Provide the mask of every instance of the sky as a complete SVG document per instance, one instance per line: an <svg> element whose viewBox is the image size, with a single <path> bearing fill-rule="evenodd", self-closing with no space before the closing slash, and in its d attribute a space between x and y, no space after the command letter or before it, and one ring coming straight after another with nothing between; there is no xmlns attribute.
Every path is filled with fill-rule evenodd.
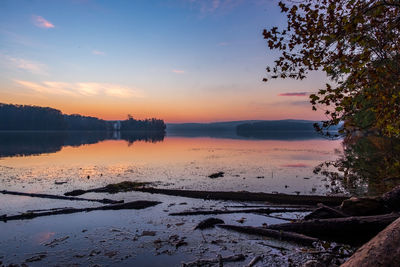
<svg viewBox="0 0 400 267"><path fill-rule="evenodd" d="M322 87L328 81L322 73L311 73L308 78L302 81L286 79L263 82L266 66L272 65L279 53L269 50L262 36L263 29L286 24L286 18L279 10L276 0L134 0L130 1L70 0L49 1L43 0L1 0L0 5L0 103L46 106L56 108L67 114L79 114L111 120L126 119L128 114L138 119L158 117L168 122L202 122L259 119L273 120L278 119L323 119L323 113L312 111L307 96Z"/></svg>

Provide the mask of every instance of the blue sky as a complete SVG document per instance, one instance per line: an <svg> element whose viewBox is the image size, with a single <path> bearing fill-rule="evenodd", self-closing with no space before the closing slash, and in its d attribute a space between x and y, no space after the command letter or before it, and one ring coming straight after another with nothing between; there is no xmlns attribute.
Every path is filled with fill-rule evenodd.
<svg viewBox="0 0 400 267"><path fill-rule="evenodd" d="M2 1L0 3L0 102L49 106L60 109L66 113L78 113L110 119L123 119L128 113L138 118L158 117L170 122L191 121L216 121L242 119L320 118L320 113L312 112L307 100L307 93L315 91L325 83L325 77L317 72L304 81L282 80L262 83L265 68L278 54L268 50L261 34L263 29L285 23L285 18L279 11L276 0L238 0L114 1L77 0L61 1Z"/></svg>

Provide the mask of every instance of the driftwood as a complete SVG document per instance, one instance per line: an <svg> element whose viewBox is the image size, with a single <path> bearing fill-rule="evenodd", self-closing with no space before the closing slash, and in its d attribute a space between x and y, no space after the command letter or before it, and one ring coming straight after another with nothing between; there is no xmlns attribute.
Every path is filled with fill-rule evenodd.
<svg viewBox="0 0 400 267"><path fill-rule="evenodd" d="M340 207L340 210L345 213L352 216L358 216L375 215L389 213L395 211L400 211L400 186L397 186L390 191L386 193L379 197L353 197L349 199L343 201Z"/></svg>
<svg viewBox="0 0 400 267"><path fill-rule="evenodd" d="M97 202L105 204L117 204L124 203L124 200L119 201L103 198L105 199L90 199L84 198L70 197L55 195L48 194L32 193L19 192L3 190L0 193L4 194L13 195L24 196L41 198L56 199L64 200L77 201L82 201Z"/></svg>
<svg viewBox="0 0 400 267"><path fill-rule="evenodd" d="M221 257L213 259L202 259L195 261L187 263L182 263L182 267L191 267L206 266L212 264L216 264L226 262L232 262L243 261L245 258L246 257L242 254L236 254L238 255L234 255L226 257Z"/></svg>
<svg viewBox="0 0 400 267"><path fill-rule="evenodd" d="M400 217L377 235L371 240L356 251L341 267L346 267L361 266L365 267L386 266L391 267L400 266Z"/></svg>
<svg viewBox="0 0 400 267"><path fill-rule="evenodd" d="M361 244L367 241L394 221L400 217L400 214L396 213L371 216L364 216L340 218L322 219L318 219L302 221L290 223L277 224L268 226L268 229L287 231L299 233L326 240L334 241L351 244Z"/></svg>
<svg viewBox="0 0 400 267"><path fill-rule="evenodd" d="M321 204L318 204L319 207L309 214L304 217L305 220L315 219L319 219L338 218L348 217L351 216L346 214L340 210Z"/></svg>
<svg viewBox="0 0 400 267"><path fill-rule="evenodd" d="M220 200L249 201L260 201L284 204L292 204L315 205L319 203L331 206L336 206L341 204L343 200L348 199L348 197L342 196L329 196L307 195L294 195L280 194L262 193L258 193L243 191L230 192L228 191L204 191L188 190L168 189L164 189L148 187L139 187L134 190L136 191L169 195L193 198Z"/></svg>
<svg viewBox="0 0 400 267"><path fill-rule="evenodd" d="M278 209L272 209L266 208L268 209L258 209L228 210L203 210L187 211L183 212L171 213L168 215L173 216L180 216L201 215L211 215L222 214L243 213L249 213L268 214L274 213L291 212L306 212L311 210L309 208L297 209L285 209L287 208L282 209L276 208Z"/></svg>
<svg viewBox="0 0 400 267"><path fill-rule="evenodd" d="M80 189L71 191L64 194L66 196L78 196L83 194L92 192L99 193L108 193L113 194L121 192L127 192L136 190L136 188L145 186L151 183L147 182L138 182L128 181L124 181L116 184L110 184L104 187L97 188L86 190L82 190Z"/></svg>
<svg viewBox="0 0 400 267"><path fill-rule="evenodd" d="M104 187L97 188L86 190L81 190L79 189L64 193L65 196L76 196L91 192L113 193L133 191L161 194L194 198L221 200L250 201L260 201L284 204L292 204L315 205L319 203L322 203L326 205L340 205L344 200L349 198L345 196L329 196L307 195L292 195L282 194L258 193L243 191L236 192L212 191L181 190L175 189L164 189L149 187L143 187L151 183L145 182L139 182L126 181L116 184L110 184Z"/></svg>
<svg viewBox="0 0 400 267"><path fill-rule="evenodd" d="M134 202L129 202L121 204L109 205L97 207L81 208L67 208L58 210L41 212L29 212L18 215L9 216L5 215L0 216L0 221L4 221L4 222L13 220L17 220L32 219L38 217L63 214L68 214L82 212L88 212L98 210L111 210L134 209L142 209L157 205L161 203L156 201L132 201Z"/></svg>
<svg viewBox="0 0 400 267"><path fill-rule="evenodd" d="M270 237L286 241L295 242L303 245L312 246L314 242L318 242L320 239L293 232L284 231L278 230L272 230L267 228L257 227L244 226L230 225L220 224L222 225L217 225L218 227L230 230L238 231L238 232L250 234Z"/></svg>
<svg viewBox="0 0 400 267"><path fill-rule="evenodd" d="M258 255L259 256L255 256L245 267L251 267L255 265L256 263L262 259L262 257Z"/></svg>
<svg viewBox="0 0 400 267"><path fill-rule="evenodd" d="M307 209L307 208L311 210L315 209L315 205L305 205L287 204L270 204L268 203L264 205L227 205L223 207L226 208L303 208Z"/></svg>

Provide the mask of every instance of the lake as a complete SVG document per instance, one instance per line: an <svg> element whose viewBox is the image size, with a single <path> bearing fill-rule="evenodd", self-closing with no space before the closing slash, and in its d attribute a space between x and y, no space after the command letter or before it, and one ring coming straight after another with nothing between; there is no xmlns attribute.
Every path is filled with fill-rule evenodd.
<svg viewBox="0 0 400 267"><path fill-rule="evenodd" d="M1 190L35 193L61 194L76 189L89 189L123 181L153 182L155 187L212 191L242 191L296 194L328 194L332 192L332 183L323 176L313 174L313 168L323 161L336 159L342 142L316 138L279 138L279 132L274 138L262 139L195 136L150 136L120 134L78 133L2 132L1 136L0 151ZM29 261L29 265L38 266L45 264L112 265L165 266L166 261L172 266L179 266L180 262L193 260L197 257L215 255L215 253L229 254L246 249L250 255L267 248L262 243L275 241L255 240L220 230L209 230L204 234L193 231L194 226L205 216L185 217L170 217L167 213L194 208L213 208L245 204L234 202L196 200L187 198L133 192L111 194L90 193L83 196L89 198L108 198L127 201L136 200L153 200L162 201L160 205L142 210L114 211L101 211L44 217L21 221L0 222L0 259L4 264L21 263L39 254L40 261ZM91 207L100 205L94 203L35 198L0 194L0 214L14 215L31 210L67 207ZM219 216L225 220L236 222L242 219L249 225L259 225L263 223L277 223L281 220L258 215L235 214ZM186 246L174 247L171 238L184 238ZM224 176L212 179L207 176L217 172L224 172ZM278 266L283 263L271 256L269 264ZM293 213L285 216L299 217L302 213ZM143 231L151 231L147 236ZM271 255L278 253L272 249ZM237 246L238 239L243 241ZM210 239L215 241L211 246Z"/></svg>

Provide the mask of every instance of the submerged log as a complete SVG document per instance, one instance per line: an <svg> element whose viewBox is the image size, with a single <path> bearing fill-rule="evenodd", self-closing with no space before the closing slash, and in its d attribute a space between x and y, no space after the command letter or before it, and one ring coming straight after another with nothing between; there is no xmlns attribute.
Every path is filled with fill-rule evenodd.
<svg viewBox="0 0 400 267"><path fill-rule="evenodd" d="M322 219L318 219L287 223L271 225L268 227L269 229L287 231L299 233L326 240L334 241L351 244L361 244L367 241L395 220L400 217L400 213L391 213L391 214L368 216L350 217L342 218Z"/></svg>
<svg viewBox="0 0 400 267"><path fill-rule="evenodd" d="M321 203L331 206L336 206L341 204L343 200L348 199L348 197L342 196L330 196L308 195L292 195L282 194L260 193L241 191L230 192L228 191L204 191L188 190L168 189L164 189L148 187L142 187L140 188L136 188L135 191L145 192L150 193L161 194L185 197L194 198L217 200L251 201L259 201L284 204L293 204L314 205Z"/></svg>
<svg viewBox="0 0 400 267"><path fill-rule="evenodd" d="M58 210L41 212L31 212L23 213L19 215L9 216L4 216L4 215L0 217L0 221L4 221L5 222L13 220L19 220L32 219L38 217L55 215L64 214L68 214L82 212L88 212L98 210L111 210L134 209L142 209L157 205L161 203L156 201L132 201L134 202L129 202L121 204L108 205L104 206L97 207L81 208L67 208Z"/></svg>
<svg viewBox="0 0 400 267"><path fill-rule="evenodd" d="M182 267L193 267L204 266L208 266L212 264L220 264L224 262L232 262L243 261L245 258L246 257L242 254L236 254L238 255L234 255L225 257L220 257L213 259L202 259L195 261L187 263L182 263Z"/></svg>
<svg viewBox="0 0 400 267"><path fill-rule="evenodd" d="M218 227L239 232L244 233L255 235L265 236L275 238L281 240L295 242L303 245L312 246L314 243L319 241L319 239L310 236L306 236L306 235L293 232L284 231L278 230L274 230L266 228L246 226L229 225L221 224L222 225L217 225Z"/></svg>
<svg viewBox="0 0 400 267"><path fill-rule="evenodd" d="M273 213L294 212L306 212L311 210L308 208L287 209L285 208L281 209L279 208L275 209L271 209L267 208L268 209L258 209L228 210L202 210L188 211L173 213L168 214L171 216L180 216L201 215L210 215L223 214L244 213L269 214Z"/></svg>
<svg viewBox="0 0 400 267"><path fill-rule="evenodd" d="M49 194L33 193L17 192L13 191L3 190L0 193L4 194L13 195L24 196L41 198L56 199L64 200L77 201L82 201L97 202L105 204L115 204L124 203L124 199L119 201L103 198L105 199L90 199L84 198L70 197L55 195Z"/></svg>
<svg viewBox="0 0 400 267"><path fill-rule="evenodd" d="M146 182L145 182L123 181L123 182L118 183L114 184L110 184L104 187L97 188L85 190L81 190L81 189L71 191L64 194L66 196L78 196L83 194L92 192L101 193L108 193L113 194L121 192L125 192L134 191L137 187L142 187L152 183Z"/></svg>
<svg viewBox="0 0 400 267"><path fill-rule="evenodd" d="M386 266L390 267L391 266L395 267L400 266L400 217L377 235L371 240L360 248L341 266L344 267L352 267L361 266L365 267Z"/></svg>

